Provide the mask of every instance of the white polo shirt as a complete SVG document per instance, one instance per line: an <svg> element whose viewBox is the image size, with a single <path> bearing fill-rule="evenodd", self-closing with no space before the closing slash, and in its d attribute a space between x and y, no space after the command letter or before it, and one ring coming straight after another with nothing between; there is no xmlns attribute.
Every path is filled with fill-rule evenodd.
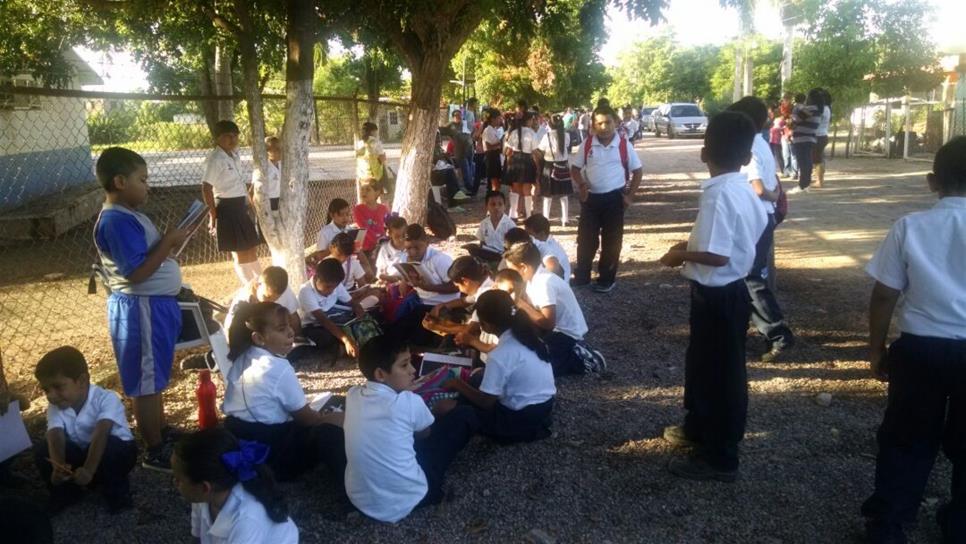
<svg viewBox="0 0 966 544"><path fill-rule="evenodd" d="M267 175L265 183L266 191L269 198L280 198L281 170L281 161L277 165L270 160L266 160L266 169ZM255 188L256 192L263 182L262 173L257 168L252 171L252 183Z"/></svg>
<svg viewBox="0 0 966 544"><path fill-rule="evenodd" d="M760 179L764 187L770 191L776 190L778 183L776 175L776 165L774 156L769 145L761 135L756 135L753 139L751 151L752 155L751 161L741 168L741 172L746 174L749 181L755 179ZM775 210L774 203L759 197L758 201L760 206L766 214L773 214Z"/></svg>
<svg viewBox="0 0 966 544"><path fill-rule="evenodd" d="M369 381L364 385L350 388L346 397L344 428L347 466L344 479L346 492L353 505L368 516L381 521L393 523L405 518L428 492L428 486L425 474L417 461L414 446L414 433L425 430L435 419L422 399L410 391L397 392L390 387L381 383Z"/></svg>
<svg viewBox="0 0 966 544"><path fill-rule="evenodd" d="M496 288L495 282L491 278L487 277L481 284L476 293L463 297L466 302L474 305L482 294L492 289ZM497 344L499 339L496 335L491 334L481 330L479 337L480 341L486 344ZM479 323L479 318L475 307L468 321L471 323ZM488 354L484 352L480 352L480 359L485 362L488 360Z"/></svg>
<svg viewBox="0 0 966 544"><path fill-rule="evenodd" d="M361 264L356 256L352 255L348 260L341 264L345 274L345 278L342 284L348 292L354 289L364 283L365 272Z"/></svg>
<svg viewBox="0 0 966 544"><path fill-rule="evenodd" d="M215 520L211 519L208 503L191 503L191 533L194 538L199 538L202 544L299 544L299 531L291 518L281 523L275 523L269 517L263 505L252 495L246 491L240 482L233 487L229 496Z"/></svg>
<svg viewBox="0 0 966 544"><path fill-rule="evenodd" d="M298 295L299 307L299 313L301 317L302 326L317 324L315 317L311 314L316 310L319 310L326 314L337 304L351 308L351 296L341 283L335 288L331 294L327 296L323 295L315 288L313 279L310 279L300 287Z"/></svg>
<svg viewBox="0 0 966 544"><path fill-rule="evenodd" d="M448 271L454 260L446 253L438 250L432 247L428 247L421 262L423 269L427 274L431 283L436 285L448 282ZM461 295L457 292L449 293L440 293L417 288L416 291L423 304L430 305L435 305L451 301L457 299Z"/></svg>
<svg viewBox="0 0 966 544"><path fill-rule="evenodd" d="M879 282L903 293L899 309L898 327L903 332L921 336L955 339L966 339L966 234L966 197L944 197L929 210L908 214L895 223L867 266L866 271Z"/></svg>
<svg viewBox="0 0 966 544"><path fill-rule="evenodd" d="M552 367L550 363L539 358L536 353L519 342L513 335L511 331L507 330L499 336L497 347L490 352L479 391L499 397L500 404L512 410L519 410L531 405L542 403L552 398L556 393Z"/></svg>
<svg viewBox="0 0 966 544"><path fill-rule="evenodd" d="M348 225L344 228L339 227L330 221L330 222L326 224L320 229L317 239L317 245L316 249L319 251L327 251L332 241L337 234L344 232L348 229Z"/></svg>
<svg viewBox="0 0 966 544"><path fill-rule="evenodd" d="M216 147L207 154L205 161L205 170L202 182L212 185L214 197L223 199L228 198L234 198L247 196L247 190L240 157L237 150L229 154L220 147Z"/></svg>
<svg viewBox="0 0 966 544"><path fill-rule="evenodd" d="M537 146L539 141L535 132L528 127L520 127L522 128L512 130L506 134L504 141L504 145L515 151L523 153L531 153Z"/></svg>
<svg viewBox="0 0 966 544"><path fill-rule="evenodd" d="M571 288L561 277L541 266L527 284L526 289L526 294L534 306L539 309L549 306L555 306L555 312L556 322L554 330L565 334L575 339L582 340L588 329L584 316Z"/></svg>
<svg viewBox="0 0 966 544"><path fill-rule="evenodd" d="M607 146L601 144L595 134L592 139L592 144L585 163L585 148L583 144L576 150L571 160L572 166L582 170L583 177L589 185L591 193L606 193L625 188L627 184L625 177L625 172L620 155L620 144L621 138L616 134ZM626 139L628 162L628 174L632 174L636 170L643 167L630 139Z"/></svg>
<svg viewBox="0 0 966 544"><path fill-rule="evenodd" d="M544 155L544 161L553 162L562 162L568 160L570 156L569 152L571 139L569 133L564 132L564 147L562 150L558 144L558 140L556 130L549 132L542 137L539 142L538 149L542 151Z"/></svg>
<svg viewBox="0 0 966 544"><path fill-rule="evenodd" d="M492 125L488 125L482 132L482 139L484 143L491 145L496 145L501 143L504 135L504 129L501 127L493 127Z"/></svg>
<svg viewBox="0 0 966 544"><path fill-rule="evenodd" d="M49 404L47 411L47 430L59 428L64 430L67 440L84 448L89 446L96 426L99 421L108 420L113 423L109 434L125 441L132 441L133 437L127 421L123 404L116 393L104 389L94 384L89 384L87 397L79 413L71 407L62 410L55 405Z"/></svg>
<svg viewBox="0 0 966 544"><path fill-rule="evenodd" d="M235 316L241 304L253 301L251 282L246 286L241 288L235 293L229 306L224 322L224 330L229 331ZM299 308L298 300L290 286L287 286L285 292L274 302L283 307L291 314L297 313Z"/></svg>
<svg viewBox="0 0 966 544"><path fill-rule="evenodd" d="M544 260L549 256L556 258L562 268L563 274L563 279L568 283L571 276L571 265L568 254L561 244L550 234L546 241L541 241L533 237L533 242L540 252Z"/></svg>
<svg viewBox="0 0 966 544"><path fill-rule="evenodd" d="M828 136L828 132L830 127L831 115L831 110L829 106L824 106L824 108L819 121L818 127L816 131L816 136Z"/></svg>
<svg viewBox="0 0 966 544"><path fill-rule="evenodd" d="M222 411L227 416L232 416L248 422L266 424L279 424L292 420L291 413L303 408L307 403L304 392L289 361L257 346L252 346L234 362L225 380L226 388Z"/></svg>
<svg viewBox="0 0 966 544"><path fill-rule="evenodd" d="M392 244L390 240L386 240L384 243L380 244L377 254L376 265L377 276L387 275L394 276L398 275L393 266L395 263L404 262L408 260L406 249L396 249Z"/></svg>
<svg viewBox="0 0 966 544"><path fill-rule="evenodd" d="M492 250L502 252L505 247L504 238L507 232L516 227L515 223L508 215L503 214L500 219L497 226L494 227L489 215L480 223L476 234L477 238L483 245Z"/></svg>
<svg viewBox="0 0 966 544"><path fill-rule="evenodd" d="M723 286L747 276L753 264L756 244L767 224L767 217L745 174L738 172L732 172L711 178L702 183L702 194L699 201L699 209L688 243L687 251L708 252L730 258L728 264L719 268L687 261L684 265L682 276L709 287Z"/></svg>

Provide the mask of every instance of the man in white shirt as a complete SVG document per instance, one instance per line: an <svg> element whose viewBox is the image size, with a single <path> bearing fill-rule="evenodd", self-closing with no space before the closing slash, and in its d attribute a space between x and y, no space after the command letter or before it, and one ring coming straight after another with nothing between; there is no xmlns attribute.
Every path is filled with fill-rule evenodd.
<svg viewBox="0 0 966 544"><path fill-rule="evenodd" d="M664 438L674 445L694 447L692 456L674 459L668 466L672 473L682 478L734 482L738 471L738 445L743 437L748 406L745 343L751 310L744 281L753 266L756 244L766 226L766 216L740 167L750 161L752 141L759 130L746 114L727 111L713 117L708 125L701 157L708 167L711 178L703 183L698 212L689 240L673 246L659 261L666 266L676 267L684 264L682 275L691 280L690 338L686 356L684 407L687 411L683 425L665 428Z"/></svg>
<svg viewBox="0 0 966 544"><path fill-rule="evenodd" d="M932 171L927 177L929 188L941 198L931 209L907 215L897 220L865 269L876 281L869 304L870 348L871 371L876 379L888 382L888 405L878 432L874 493L861 506L869 542L906 542L903 525L915 521L940 444L952 464L951 501L939 506L936 516L943 542L966 542L966 481L961 472L966 464L964 404L966 400L966 236L966 137L959 136L944 145L936 154ZM890 323L901 297L897 321L900 337L887 347Z"/></svg>
<svg viewBox="0 0 966 544"><path fill-rule="evenodd" d="M617 135L618 115L608 106L596 108L593 117L595 133L593 137L580 146L572 158L571 174L579 193L581 208L577 237L577 263L574 273L574 285L586 285L590 283L591 268L596 251L601 248L598 266L598 278L593 290L605 293L613 289L619 262L623 236L624 214L642 180L642 165L630 141Z"/></svg>
<svg viewBox="0 0 966 544"><path fill-rule="evenodd" d="M753 139L751 161L742 167L741 172L746 174L754 191L758 196L758 204L765 213L767 220L766 227L756 245L755 258L750 272L745 281L752 303L752 323L766 340L768 347L760 359L765 362L777 361L795 342L795 337L785 321L783 313L771 288L773 282L769 281L773 271L769 265L773 260L775 222L774 205L780 194L774 157L769 146L760 134ZM748 115L756 126L765 127L769 125L767 106L760 98L748 96L731 105L727 110L740 112Z"/></svg>

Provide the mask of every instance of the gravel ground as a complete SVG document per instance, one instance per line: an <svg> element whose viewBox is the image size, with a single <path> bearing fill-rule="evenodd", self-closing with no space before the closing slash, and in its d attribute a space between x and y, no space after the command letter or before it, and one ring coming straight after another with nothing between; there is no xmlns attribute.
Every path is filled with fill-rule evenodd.
<svg viewBox="0 0 966 544"><path fill-rule="evenodd" d="M637 147L645 163L645 183L628 215L618 287L607 296L577 290L590 326L589 341L607 355L610 371L601 377L560 379L553 437L536 444L503 447L475 438L450 469L447 500L441 506L419 510L398 524L382 524L342 512L334 502L331 479L321 470L286 488L304 542L638 542L673 543L712 542L761 543L859 542L863 528L857 507L872 488L875 449L874 434L883 412L885 387L869 377L864 359L865 309L871 282L860 270L893 220L905 213L931 205L923 176L929 164L863 159L832 161L826 189L790 198L790 218L777 232L780 301L801 342L787 361L776 365L756 362L764 343L754 334L749 337L750 406L740 480L735 484L695 483L669 476L664 466L674 451L658 437L663 426L680 421L684 354L687 341L688 289L678 272L661 268L655 261L669 245L687 237L696 209L699 182L706 177L698 158L700 142L648 139ZM188 541L189 511L167 477L136 468L133 474L136 509L115 517L107 516L94 497L55 518L58 542L173 542ZM948 500L949 463L940 459L928 486L919 528L910 532L910 542L936 542L939 538L932 521L937 503ZM363 380L354 368L317 363L299 375L308 391L343 390ZM167 397L172 420L186 427L193 427L193 377L177 375ZM224 289L230 269L220 263L195 272L196 291ZM470 238L482 214L475 203L456 217L461 232L453 247ZM42 399L29 411L36 436L42 435ZM555 231L573 257L575 226ZM100 368L101 383L116 386L108 368ZM830 406L814 401L819 392L832 394ZM25 458L17 465L28 477L35 474ZM43 497L37 487L26 495Z"/></svg>

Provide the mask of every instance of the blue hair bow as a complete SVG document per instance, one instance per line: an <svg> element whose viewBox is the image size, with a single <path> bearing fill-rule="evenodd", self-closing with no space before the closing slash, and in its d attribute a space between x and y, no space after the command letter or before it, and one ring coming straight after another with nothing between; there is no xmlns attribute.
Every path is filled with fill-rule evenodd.
<svg viewBox="0 0 966 544"><path fill-rule="evenodd" d="M242 482L249 481L257 476L256 466L265 463L268 457L270 449L268 445L253 441L239 440L240 446L239 450L227 452L221 455L222 463Z"/></svg>

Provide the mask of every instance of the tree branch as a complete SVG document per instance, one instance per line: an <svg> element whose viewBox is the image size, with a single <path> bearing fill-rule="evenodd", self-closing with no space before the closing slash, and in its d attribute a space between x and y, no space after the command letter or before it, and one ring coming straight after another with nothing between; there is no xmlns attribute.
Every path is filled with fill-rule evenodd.
<svg viewBox="0 0 966 544"><path fill-rule="evenodd" d="M226 31L233 35L237 36L242 33L242 29L236 24L216 11L213 2L200 2L198 5L203 12L210 18L215 27Z"/></svg>

